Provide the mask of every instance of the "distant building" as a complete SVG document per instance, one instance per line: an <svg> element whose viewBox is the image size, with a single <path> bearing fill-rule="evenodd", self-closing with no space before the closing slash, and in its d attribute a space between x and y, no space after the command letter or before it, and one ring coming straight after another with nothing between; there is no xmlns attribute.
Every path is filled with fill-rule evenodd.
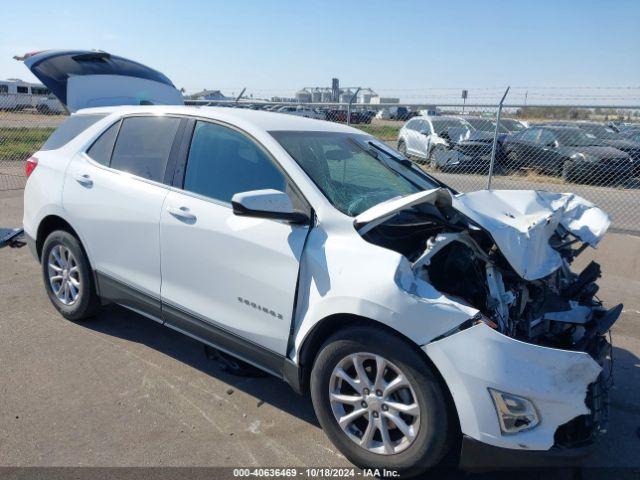
<svg viewBox="0 0 640 480"><path fill-rule="evenodd" d="M400 103L399 98L393 97L381 97L377 95L371 97L370 102L372 104L396 104Z"/></svg>
<svg viewBox="0 0 640 480"><path fill-rule="evenodd" d="M226 96L219 90L208 90L206 89L188 96L190 100L213 101L233 100L235 98Z"/></svg>
<svg viewBox="0 0 640 480"><path fill-rule="evenodd" d="M340 87L340 83L338 78L332 78L331 87L323 87L319 86L309 87L304 87L297 92L293 101L301 103L349 103L352 99L356 91L358 91L357 97L354 101L360 104L367 104L371 102L371 99L379 95L370 88L363 88L359 89L355 87Z"/></svg>
<svg viewBox="0 0 640 480"><path fill-rule="evenodd" d="M297 101L301 103L308 103L312 101L312 94L310 90L309 92L309 89L304 88L295 93L296 102Z"/></svg>
<svg viewBox="0 0 640 480"><path fill-rule="evenodd" d="M271 102L282 103L293 103L297 101L297 99L295 98L288 97L272 96L270 100Z"/></svg>
<svg viewBox="0 0 640 480"><path fill-rule="evenodd" d="M18 110L31 108L35 108L42 113L60 113L64 112L64 108L55 97L51 94L50 90L41 84L27 82L14 78L4 80L0 80L0 110Z"/></svg>
<svg viewBox="0 0 640 480"><path fill-rule="evenodd" d="M341 91L339 87L339 79L337 78L332 78L332 85L331 89L332 95L332 101L336 102L340 99L339 98Z"/></svg>

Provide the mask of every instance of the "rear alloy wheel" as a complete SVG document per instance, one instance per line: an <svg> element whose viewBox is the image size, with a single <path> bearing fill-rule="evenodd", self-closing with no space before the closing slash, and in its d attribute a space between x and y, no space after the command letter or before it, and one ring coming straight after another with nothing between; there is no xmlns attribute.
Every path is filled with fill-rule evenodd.
<svg viewBox="0 0 640 480"><path fill-rule="evenodd" d="M73 235L66 231L59 230L53 232L45 239L41 256L42 272L46 291L51 301L58 311L67 319L76 321L85 319L93 316L99 307L100 303L96 293L90 266L85 254L78 240Z"/></svg>
<svg viewBox="0 0 640 480"><path fill-rule="evenodd" d="M373 328L353 327L338 332L327 341L318 354L311 373L311 395L315 411L323 430L340 451L355 465L365 468L386 468L396 470L405 475L415 475L438 464L449 449L455 430L451 412L447 406L443 388L423 356L408 343L391 333Z"/></svg>

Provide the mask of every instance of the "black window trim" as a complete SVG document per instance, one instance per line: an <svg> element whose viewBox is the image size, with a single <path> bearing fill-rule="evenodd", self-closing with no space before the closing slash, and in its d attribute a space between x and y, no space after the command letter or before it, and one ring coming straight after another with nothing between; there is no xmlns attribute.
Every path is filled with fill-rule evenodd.
<svg viewBox="0 0 640 480"><path fill-rule="evenodd" d="M282 174L286 183L294 189L298 197L302 200L306 207L306 213L313 217L313 208L311 204L304 195L302 191L275 157L265 146L250 133L232 124L216 119L191 115L185 115L183 116L193 121L185 129L182 140L182 145L175 166L175 172L172 179L172 189L180 193L184 194L212 203L232 209L231 203L227 202L184 189L184 179L186 172L188 157L192 141L196 123L200 121L214 124L231 129L243 135L252 142L271 160L273 164Z"/></svg>
<svg viewBox="0 0 640 480"><path fill-rule="evenodd" d="M114 144L116 144L124 119L132 117L143 117L158 116L158 113L146 112L136 112L119 116L115 121L111 122L98 132L84 147L81 152L85 159L94 166L113 173L126 175L133 179L172 190L189 196L232 209L231 203L222 201L186 190L183 187L187 161L196 122L201 121L220 125L236 131L242 134L257 145L268 157L285 178L287 184L293 188L306 207L306 211L312 219L314 215L313 207L302 191L271 152L258 140L248 132L232 124L216 119L194 115L175 113L165 113L159 115L179 118L183 121L176 132L165 171L163 182L159 182L111 167L111 156L108 166L101 164L90 157L87 152L106 130L119 121L120 125Z"/></svg>

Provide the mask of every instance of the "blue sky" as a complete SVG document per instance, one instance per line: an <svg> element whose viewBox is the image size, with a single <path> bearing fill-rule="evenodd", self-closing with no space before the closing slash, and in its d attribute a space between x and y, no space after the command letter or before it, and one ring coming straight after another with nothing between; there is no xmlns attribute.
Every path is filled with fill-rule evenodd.
<svg viewBox="0 0 640 480"><path fill-rule="evenodd" d="M14 54L46 48L97 48L138 60L167 74L177 85L191 92L204 88L221 88L229 94L246 86L257 93L293 91L302 86L328 85L332 76L339 76L342 85L370 86L380 91L421 90L432 88L473 88L513 86L527 87L640 86L640 0L593 1L589 0L473 1L456 0L280 1L237 0L231 1L185 0L181 1L119 0L103 1L31 0L3 10L3 26L0 32L0 77L32 78L23 65L11 59Z"/></svg>

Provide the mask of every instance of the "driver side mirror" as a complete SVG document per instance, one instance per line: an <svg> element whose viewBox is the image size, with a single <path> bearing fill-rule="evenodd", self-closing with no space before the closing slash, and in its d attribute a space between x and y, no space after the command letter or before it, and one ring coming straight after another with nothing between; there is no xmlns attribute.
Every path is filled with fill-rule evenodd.
<svg viewBox="0 0 640 480"><path fill-rule="evenodd" d="M286 193L273 189L265 189L236 193L231 200L234 215L287 221L286 222L294 224L300 224L309 222L309 216L302 212L295 210L291 201Z"/></svg>
<svg viewBox="0 0 640 480"><path fill-rule="evenodd" d="M557 140L553 140L553 141L548 142L546 146L550 147L551 148L558 148L559 146L559 142Z"/></svg>
<svg viewBox="0 0 640 480"><path fill-rule="evenodd" d="M429 130L425 129L422 130L421 129L419 133L425 136L428 136L432 133Z"/></svg>

